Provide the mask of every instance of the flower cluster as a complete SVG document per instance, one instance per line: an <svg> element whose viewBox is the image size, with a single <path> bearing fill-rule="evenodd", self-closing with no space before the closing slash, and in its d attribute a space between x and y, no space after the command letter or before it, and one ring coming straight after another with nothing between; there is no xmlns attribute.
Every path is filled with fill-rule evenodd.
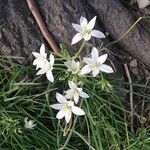
<svg viewBox="0 0 150 150"><path fill-rule="evenodd" d="M58 102L58 103L50 105L50 107L54 109L59 110L56 116L57 120L58 119L66 118L65 119L67 125L70 121L72 117L72 113L79 116L85 115L85 111L80 108L80 107L74 105L78 105L80 101L80 98L85 99L89 98L88 94L84 92L82 87L79 83L81 78L86 76L86 74L90 74L94 77L96 77L99 73L103 72L108 73L113 73L113 69L109 66L105 64L103 64L107 61L108 54L104 54L100 56L99 55L98 51L94 46L93 48L90 57L84 57L83 60L79 59L78 60L78 55L74 55L77 56L77 57L67 58L69 59L64 62L63 63L67 70L67 71L75 77L80 76L80 78L76 78L74 81L74 78L68 80L68 84L69 88L68 90L64 91L64 94L56 93L56 98ZM90 40L92 36L98 38L105 38L105 36L102 32L93 29L95 25L96 20L96 16L88 22L86 18L82 17L80 19L80 26L79 24L75 24L73 23L72 25L78 33L74 36L71 43L72 45L78 42L83 39L84 41L85 42ZM51 53L48 61L47 59L47 55L45 52L45 47L43 43L40 49L40 53L34 52L33 53L33 54L36 58L33 63L33 65L36 65L36 70L40 69L37 73L37 75L46 74L47 79L51 82L54 82L54 77L52 72L54 63L54 57ZM27 118L25 121L26 123L26 127L29 128L33 128L34 126L35 125L31 122L27 122ZM80 47L79 52L83 49L81 48Z"/></svg>
<svg viewBox="0 0 150 150"><path fill-rule="evenodd" d="M52 73L54 62L54 57L51 53L49 56L49 62L47 59L47 54L45 52L45 48L44 44L42 44L40 49L40 53L34 52L31 53L36 57L36 58L33 63L33 65L36 65L36 70L39 69L40 69L37 73L36 75L46 74L47 79L51 82L54 82L54 78Z"/></svg>
<svg viewBox="0 0 150 150"><path fill-rule="evenodd" d="M89 98L88 94L87 94L81 90L83 89L81 88L80 88L72 81L68 81L68 85L70 89L69 88L66 92L65 90L65 96L62 95L58 93L56 93L56 98L59 103L57 104L55 104L51 105L51 107L57 110L60 110L56 116L57 119L63 119L61 118L65 117L66 123L70 123L69 122L71 119L72 113L79 116L84 115L85 115L85 112L80 108L76 106L74 106L74 102L76 105L79 101L79 97L85 98ZM67 100L68 98L68 102Z"/></svg>

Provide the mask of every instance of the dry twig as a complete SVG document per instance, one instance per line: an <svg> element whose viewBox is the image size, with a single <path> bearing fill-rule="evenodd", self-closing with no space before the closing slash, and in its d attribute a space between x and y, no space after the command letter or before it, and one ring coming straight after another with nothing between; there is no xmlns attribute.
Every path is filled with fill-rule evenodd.
<svg viewBox="0 0 150 150"><path fill-rule="evenodd" d="M133 114L134 110L133 103L133 92L132 81L129 71L127 64L125 62L124 66L128 80L128 81L130 85L130 103L131 115L130 113L131 119L131 131L134 132L133 127Z"/></svg>
<svg viewBox="0 0 150 150"><path fill-rule="evenodd" d="M144 116L144 112L145 102L145 96L142 100L141 115L142 116ZM146 81L145 86L147 86L149 83L150 79L149 77ZM144 90L144 94L146 92L146 88Z"/></svg>
<svg viewBox="0 0 150 150"><path fill-rule="evenodd" d="M44 22L41 16L37 6L34 0L26 0L30 10L32 13L41 31L43 35L51 47L54 52L57 53L59 52L59 49L57 45L48 31Z"/></svg>

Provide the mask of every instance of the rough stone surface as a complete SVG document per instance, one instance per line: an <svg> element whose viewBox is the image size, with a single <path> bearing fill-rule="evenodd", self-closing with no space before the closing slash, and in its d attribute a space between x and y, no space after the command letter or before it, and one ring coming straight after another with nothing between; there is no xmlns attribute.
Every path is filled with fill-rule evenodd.
<svg viewBox="0 0 150 150"><path fill-rule="evenodd" d="M46 1L36 0L37 3L40 10L42 16L50 32L54 38L58 43L64 43L67 47L70 52L74 52L80 44L73 46L70 45L72 37L76 34L76 31L72 28L71 23L79 23L79 19L81 15L85 17L89 20L94 16L97 15L98 17L97 23L95 29L100 30L105 33L106 31L111 34L103 42L107 43L113 39L118 39L131 25L135 20L132 16L122 4L119 0L87 0L64 0L44 0ZM0 43L0 51L2 55L21 56L28 58L31 54L32 51L38 51L41 43L45 42L37 25L31 13L28 8L26 1L16 0L0 0L0 22L1 20L5 23L0 26L0 36L1 34ZM120 42L121 46L128 51L133 55L138 58L142 61L148 66L150 66L150 36L148 32L139 25L138 25L122 40ZM95 42L99 45L101 45L101 40L93 40L93 38L91 43Z"/></svg>
<svg viewBox="0 0 150 150"><path fill-rule="evenodd" d="M119 39L133 24L138 18L134 18L131 13L127 10L119 0L88 0L88 3L97 15L99 19L103 24L106 29L115 40ZM135 27L134 25L133 31L132 29L119 43L123 48L123 49L127 51L135 57L136 57L141 61L145 63L150 70L150 31L145 29L145 28L138 23Z"/></svg>
<svg viewBox="0 0 150 150"><path fill-rule="evenodd" d="M38 27L31 13L28 8L26 1L14 0L10 0L6 1L4 0L0 0L0 11L1 16L0 20L3 20L4 24L1 28L1 36L2 34L0 41L0 51L3 55L10 56L22 56L26 58L31 55L31 52L39 49L39 47L43 41L44 40ZM76 34L76 32L72 27L71 23L79 23L79 19L81 15L82 15L90 19L93 17L93 14L89 12L85 2L78 0L74 0L70 1L70 0L65 1L61 0L56 0L55 2L52 0L44 1L38 0L37 3L42 16L48 28L48 29L54 38L57 42L58 43L63 43L66 45L70 52L73 52L78 47L74 46L71 47L71 41L72 37Z"/></svg>

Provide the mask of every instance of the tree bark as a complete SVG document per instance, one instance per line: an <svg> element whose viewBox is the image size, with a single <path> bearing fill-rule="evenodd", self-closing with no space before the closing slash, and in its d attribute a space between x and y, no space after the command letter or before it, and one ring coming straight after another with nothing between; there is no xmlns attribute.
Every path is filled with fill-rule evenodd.
<svg viewBox="0 0 150 150"><path fill-rule="evenodd" d="M57 44L64 43L67 47L70 53L75 52L80 43L71 47L71 42L72 38L76 33L71 24L72 23L78 23L81 15L85 17L89 20L96 15L98 16L97 23L95 29L99 30L103 32L107 32L111 35L102 41L106 43L112 42L111 38L115 40L121 37L129 28L136 20L134 17L125 7L119 0L70 0L44 0L46 1L37 0L38 7L43 18L49 31L52 35ZM0 21L2 20L5 24L0 26L1 31L0 42L0 51L3 55L20 56L27 58L30 56L32 51L39 51L39 48L44 39L27 5L26 1L14 0L0 0ZM150 70L150 35L148 31L142 27L139 22L139 24L135 26L133 30L119 42L123 50L127 50L131 54L136 57L147 65ZM92 42L96 42L100 45L101 40L92 40Z"/></svg>

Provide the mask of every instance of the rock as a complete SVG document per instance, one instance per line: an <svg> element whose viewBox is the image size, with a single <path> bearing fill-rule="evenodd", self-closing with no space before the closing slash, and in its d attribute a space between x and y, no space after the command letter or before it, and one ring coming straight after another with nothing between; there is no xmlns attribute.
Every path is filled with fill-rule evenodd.
<svg viewBox="0 0 150 150"><path fill-rule="evenodd" d="M150 31L146 29L141 25L140 26L140 22L133 27L128 34L124 36L123 36L125 34L135 22L137 20L133 15L123 4L120 0L88 0L87 2L89 5L94 11L98 16L98 18L106 29L110 34L111 37L116 40L120 39L120 37L124 37L116 43L118 43L118 44L130 54L136 58L137 58L145 64L146 64L149 69L150 69Z"/></svg>
<svg viewBox="0 0 150 150"><path fill-rule="evenodd" d="M150 0L137 0L139 8L142 9L143 9L149 5L150 4Z"/></svg>
<svg viewBox="0 0 150 150"><path fill-rule="evenodd" d="M0 40L2 37L2 33L0 31Z"/></svg>
<svg viewBox="0 0 150 150"><path fill-rule="evenodd" d="M37 2L41 15L43 18L49 31L52 35L57 44L64 43L70 53L75 53L79 47L81 43L71 46L71 41L76 32L70 23L79 23L81 15L85 17L89 20L95 16L97 16L97 19L95 29L102 31L103 33L108 32L109 34L106 39L101 39L103 40L92 38L88 44L88 45L95 46L100 46L104 41L104 45L106 45L114 39L119 39L130 27L135 21L132 15L124 6L119 0L87 0L89 1L83 0L49 0L45 1L37 0ZM2 26L1 31L3 36L0 41L0 50L3 55L16 56L27 58L30 56L33 51L38 51L42 42L46 43L27 5L26 1L14 0L0 0L0 11L1 17L6 23ZM123 39L118 42L123 48L128 50L128 52L142 61L150 68L150 45L149 38L150 40L150 35L147 30L143 29L140 25L136 25L133 30L128 33ZM9 53L1 47L5 46L10 49ZM109 46L109 51L115 48L114 44L113 46ZM86 49L83 53L85 54L87 51Z"/></svg>
<svg viewBox="0 0 150 150"><path fill-rule="evenodd" d="M137 67L137 60L136 59L132 59L134 60L130 61L130 67L134 68Z"/></svg>

